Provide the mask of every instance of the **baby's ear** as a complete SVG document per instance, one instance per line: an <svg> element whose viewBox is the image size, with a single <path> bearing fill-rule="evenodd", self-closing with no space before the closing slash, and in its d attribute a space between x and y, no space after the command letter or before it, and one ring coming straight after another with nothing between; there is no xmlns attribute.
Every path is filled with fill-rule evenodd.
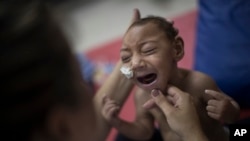
<svg viewBox="0 0 250 141"><path fill-rule="evenodd" d="M183 58L184 54L184 42L182 38L178 36L175 38L174 45L174 53L175 61L177 62L181 60Z"/></svg>
<svg viewBox="0 0 250 141"><path fill-rule="evenodd" d="M74 122L76 122L75 117L70 110L64 107L60 106L59 106L52 109L48 116L45 124L46 124L47 131L51 137L57 140L67 140L73 137L73 135L75 135L74 130L76 126L74 126Z"/></svg>

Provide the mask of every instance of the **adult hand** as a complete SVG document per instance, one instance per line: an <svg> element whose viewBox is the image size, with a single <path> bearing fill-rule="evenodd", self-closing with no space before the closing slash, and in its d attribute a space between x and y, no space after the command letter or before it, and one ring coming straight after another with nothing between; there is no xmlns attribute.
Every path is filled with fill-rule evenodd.
<svg viewBox="0 0 250 141"><path fill-rule="evenodd" d="M135 8L133 11L133 16L131 22L131 24L140 19L141 17L139 9Z"/></svg>
<svg viewBox="0 0 250 141"><path fill-rule="evenodd" d="M173 86L170 86L167 91L167 96L164 96L161 91L157 90L152 90L151 95L152 95L152 99L147 102L152 105L152 101L160 108L166 117L166 119L171 129L179 135L182 139L187 140L207 140L207 139L202 131L202 130L197 112L193 101L191 96L188 94Z"/></svg>

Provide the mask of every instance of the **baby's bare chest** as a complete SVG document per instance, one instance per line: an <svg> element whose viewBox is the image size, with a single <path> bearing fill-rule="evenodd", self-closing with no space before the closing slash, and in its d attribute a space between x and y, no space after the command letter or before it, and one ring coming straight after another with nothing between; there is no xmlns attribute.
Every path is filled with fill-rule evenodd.
<svg viewBox="0 0 250 141"><path fill-rule="evenodd" d="M159 107L155 106L156 107L152 108L147 112L151 113L149 114L153 116L156 121L156 122L163 123L163 124L167 122L165 115L163 113ZM194 99L194 103L198 114L199 116L204 118L204 115L206 115L206 106L202 101L201 103L201 99L196 97L192 98ZM206 120L205 118L204 120Z"/></svg>

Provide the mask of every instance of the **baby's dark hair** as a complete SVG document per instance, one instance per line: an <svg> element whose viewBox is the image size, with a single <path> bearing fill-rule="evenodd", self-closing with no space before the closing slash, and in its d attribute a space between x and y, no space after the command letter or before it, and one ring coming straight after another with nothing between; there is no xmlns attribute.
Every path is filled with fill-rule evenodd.
<svg viewBox="0 0 250 141"><path fill-rule="evenodd" d="M134 22L129 28L129 29L134 26L139 25L144 25L148 23L153 23L157 25L158 27L159 28L163 30L167 37L168 37L170 41L174 41L175 39L178 35L178 29L177 29L173 26L173 22L170 22L165 19L165 18L157 16L147 16L149 17L142 18Z"/></svg>

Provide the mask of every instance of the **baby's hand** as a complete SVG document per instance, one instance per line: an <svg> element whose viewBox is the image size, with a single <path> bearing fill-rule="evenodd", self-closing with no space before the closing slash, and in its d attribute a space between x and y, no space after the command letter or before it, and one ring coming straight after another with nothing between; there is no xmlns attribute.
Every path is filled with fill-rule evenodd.
<svg viewBox="0 0 250 141"><path fill-rule="evenodd" d="M118 126L119 124L120 119L119 119L118 115L120 108L120 106L113 100L107 97L104 97L103 99L103 103L102 114L105 119L112 125L114 126Z"/></svg>
<svg viewBox="0 0 250 141"><path fill-rule="evenodd" d="M228 124L235 122L238 118L240 113L240 109L239 106L233 99L226 95L222 93L212 90L205 90L205 93L213 97L213 99L210 99L207 104L208 104L206 108L209 116L217 120L224 122Z"/></svg>

